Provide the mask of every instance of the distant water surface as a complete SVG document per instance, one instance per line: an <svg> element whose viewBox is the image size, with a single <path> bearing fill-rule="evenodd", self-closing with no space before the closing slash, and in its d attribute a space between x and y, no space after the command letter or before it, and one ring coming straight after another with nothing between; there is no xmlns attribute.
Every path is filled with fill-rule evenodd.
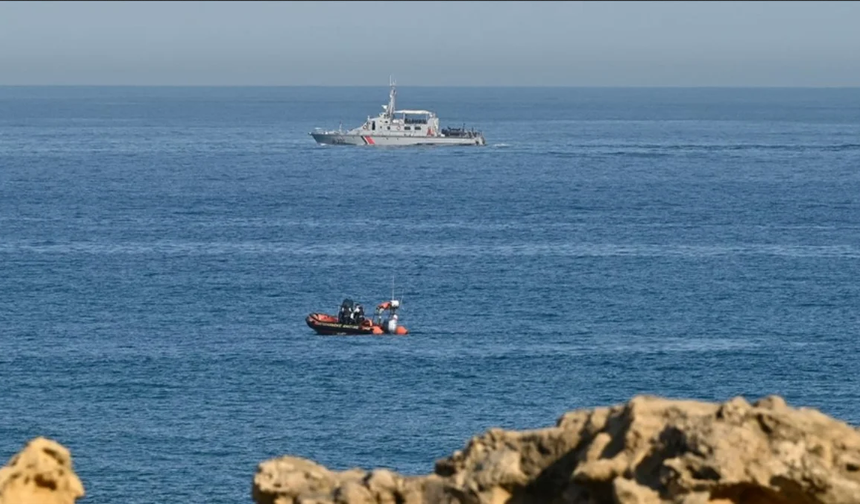
<svg viewBox="0 0 860 504"><path fill-rule="evenodd" d="M315 127L355 127L387 101L387 88L0 88L0 458L6 460L33 436L48 435L71 449L90 503L248 502L256 462L284 454L308 457L335 469L387 467L409 474L431 473L434 460L463 447L469 437L492 427L522 429L549 426L566 410L624 402L637 393L722 401L741 394L751 401L770 393L860 425L860 315L860 89L440 89L399 87L399 106L437 110L443 125L477 127L488 137L486 148L378 149L316 146L307 133ZM318 338L303 323L310 311L335 311L345 296L371 306L391 296L392 280L411 334L404 338Z"/></svg>

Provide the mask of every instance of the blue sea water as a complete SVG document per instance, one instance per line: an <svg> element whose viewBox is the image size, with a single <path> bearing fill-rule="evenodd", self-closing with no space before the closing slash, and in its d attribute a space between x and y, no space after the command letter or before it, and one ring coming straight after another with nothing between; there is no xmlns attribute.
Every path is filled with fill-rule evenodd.
<svg viewBox="0 0 860 504"><path fill-rule="evenodd" d="M335 469L386 467L408 474L432 473L433 464L491 426L522 430L552 425L565 410L624 402L637 393L720 401L780 394L794 406L810 406L853 424L860 424L860 314L860 89L436 89L400 87L399 106L436 109L444 125L478 127L488 138L485 148L384 149L317 146L307 133L315 127L356 126L387 101L387 88L0 88L0 459L5 460L38 434L69 446L90 503L248 503L256 463L283 454L307 457ZM335 312L344 296L371 306L391 296L392 285L404 302L403 318L409 337L317 337L303 322L309 311Z"/></svg>

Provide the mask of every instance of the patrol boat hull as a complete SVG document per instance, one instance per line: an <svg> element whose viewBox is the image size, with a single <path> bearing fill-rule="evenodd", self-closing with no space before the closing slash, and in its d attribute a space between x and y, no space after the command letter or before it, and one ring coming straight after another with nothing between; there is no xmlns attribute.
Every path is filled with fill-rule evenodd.
<svg viewBox="0 0 860 504"><path fill-rule="evenodd" d="M365 135L346 133L314 132L310 134L318 144L327 145L372 146L379 146L383 147L398 146L482 146L486 143L483 136L479 135L471 138L463 137L450 137L375 135Z"/></svg>

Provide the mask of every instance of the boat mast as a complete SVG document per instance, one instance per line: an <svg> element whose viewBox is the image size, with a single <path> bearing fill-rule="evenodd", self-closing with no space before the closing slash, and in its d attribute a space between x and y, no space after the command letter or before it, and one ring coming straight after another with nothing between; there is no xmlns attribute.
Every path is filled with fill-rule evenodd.
<svg viewBox="0 0 860 504"><path fill-rule="evenodd" d="M389 81L390 89L390 94L388 107L386 111L389 119L393 118L395 110L395 98L396 94L395 83L390 75Z"/></svg>

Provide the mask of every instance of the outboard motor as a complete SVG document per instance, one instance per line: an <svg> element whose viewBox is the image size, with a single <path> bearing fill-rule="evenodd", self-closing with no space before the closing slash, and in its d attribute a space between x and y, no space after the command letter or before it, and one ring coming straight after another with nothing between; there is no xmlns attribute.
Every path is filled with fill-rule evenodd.
<svg viewBox="0 0 860 504"><path fill-rule="evenodd" d="M396 334L397 328L397 323L398 317L395 313L390 319L386 321L386 329L389 334Z"/></svg>

